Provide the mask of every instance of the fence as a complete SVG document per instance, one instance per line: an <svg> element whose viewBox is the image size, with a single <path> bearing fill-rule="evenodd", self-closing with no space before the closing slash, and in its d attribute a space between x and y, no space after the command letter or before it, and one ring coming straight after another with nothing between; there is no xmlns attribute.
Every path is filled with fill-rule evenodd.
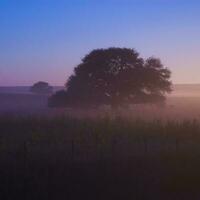
<svg viewBox="0 0 200 200"><path fill-rule="evenodd" d="M143 156L160 156L164 155L182 153L183 155L190 154L196 154L200 155L200 142L192 140L179 140L175 139L159 141L153 140L138 140L134 141L122 140L115 140L108 143L85 143L74 140L62 142L41 142L37 143L25 141L25 142L19 144L19 143L0 144L0 156L1 162L16 159L30 160L40 162L48 162L52 161L61 160L69 162L82 162L102 160L108 160L112 159L116 160L125 159L130 159L134 157Z"/></svg>

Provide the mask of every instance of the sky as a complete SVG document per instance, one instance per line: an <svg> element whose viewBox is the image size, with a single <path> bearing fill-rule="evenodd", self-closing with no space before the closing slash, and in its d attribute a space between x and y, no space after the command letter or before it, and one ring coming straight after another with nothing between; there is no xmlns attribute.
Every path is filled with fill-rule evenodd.
<svg viewBox="0 0 200 200"><path fill-rule="evenodd" d="M80 63L82 58L92 50L97 48L118 47L126 47L136 49L142 57L146 58L153 56L160 58L164 65L172 71L172 83L200 83L200 0L0 0L0 86L27 86L39 81L46 81L53 85L64 85L67 79L72 73L75 66Z"/></svg>

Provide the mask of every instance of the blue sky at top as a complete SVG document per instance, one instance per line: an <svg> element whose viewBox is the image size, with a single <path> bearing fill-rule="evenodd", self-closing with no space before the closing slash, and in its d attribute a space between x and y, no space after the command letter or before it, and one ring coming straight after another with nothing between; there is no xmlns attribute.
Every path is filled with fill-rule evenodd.
<svg viewBox="0 0 200 200"><path fill-rule="evenodd" d="M172 80L176 83L200 83L200 59L199 55L200 49L200 1L190 0L100 0L6 0L0 0L0 85L29 85L36 81L41 80L47 81L54 85L63 85L75 66L80 62L81 58L91 50L95 48L103 48L114 46L135 48L145 57L153 56L160 57L164 64L171 69L173 73Z"/></svg>

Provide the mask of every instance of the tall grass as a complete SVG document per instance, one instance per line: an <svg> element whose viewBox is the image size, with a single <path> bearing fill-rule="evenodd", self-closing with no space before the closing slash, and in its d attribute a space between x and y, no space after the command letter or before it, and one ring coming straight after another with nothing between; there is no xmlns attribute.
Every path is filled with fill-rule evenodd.
<svg viewBox="0 0 200 200"><path fill-rule="evenodd" d="M62 146L68 148L73 142L74 147L82 145L81 150L84 153L84 147L91 146L90 152L97 151L97 147L102 149L102 151L107 150L106 154L112 154L113 148L117 148L119 151L125 148L124 155L134 153L141 153L138 151L146 151L150 153L153 151L153 146L157 145L157 150L167 149L171 152L177 150L177 148L185 153L186 150L198 148L200 141L200 123L194 120L190 121L177 122L173 121L166 122L156 121L150 121L152 122L137 120L126 120L121 118L111 119L107 118L97 119L79 119L63 117L51 118L32 118L34 117L24 118L4 118L6 117L0 119L0 148L24 145L25 143L31 148L37 147L41 146L41 150L46 145ZM137 145L142 145L135 148Z"/></svg>
<svg viewBox="0 0 200 200"><path fill-rule="evenodd" d="M200 195L199 191L200 177L199 169L200 165L200 123L197 121L187 121L179 122L171 121L167 122L155 121L127 120L120 118L111 119L107 118L95 119L77 119L65 117L50 118L44 117L39 118L33 117L20 118L2 117L0 120L0 158L1 194L10 196L10 200L21 194L24 199L104 199L190 199L199 199ZM13 191L9 194L8 189Z"/></svg>

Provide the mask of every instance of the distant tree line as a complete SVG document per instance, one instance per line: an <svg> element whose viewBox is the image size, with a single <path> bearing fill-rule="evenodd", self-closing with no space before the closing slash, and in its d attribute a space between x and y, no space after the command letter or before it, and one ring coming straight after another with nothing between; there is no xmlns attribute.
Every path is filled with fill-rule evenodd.
<svg viewBox="0 0 200 200"><path fill-rule="evenodd" d="M48 84L48 83L40 81L40 82L35 83L30 89L31 92L37 94L52 94L53 92L53 87Z"/></svg>

